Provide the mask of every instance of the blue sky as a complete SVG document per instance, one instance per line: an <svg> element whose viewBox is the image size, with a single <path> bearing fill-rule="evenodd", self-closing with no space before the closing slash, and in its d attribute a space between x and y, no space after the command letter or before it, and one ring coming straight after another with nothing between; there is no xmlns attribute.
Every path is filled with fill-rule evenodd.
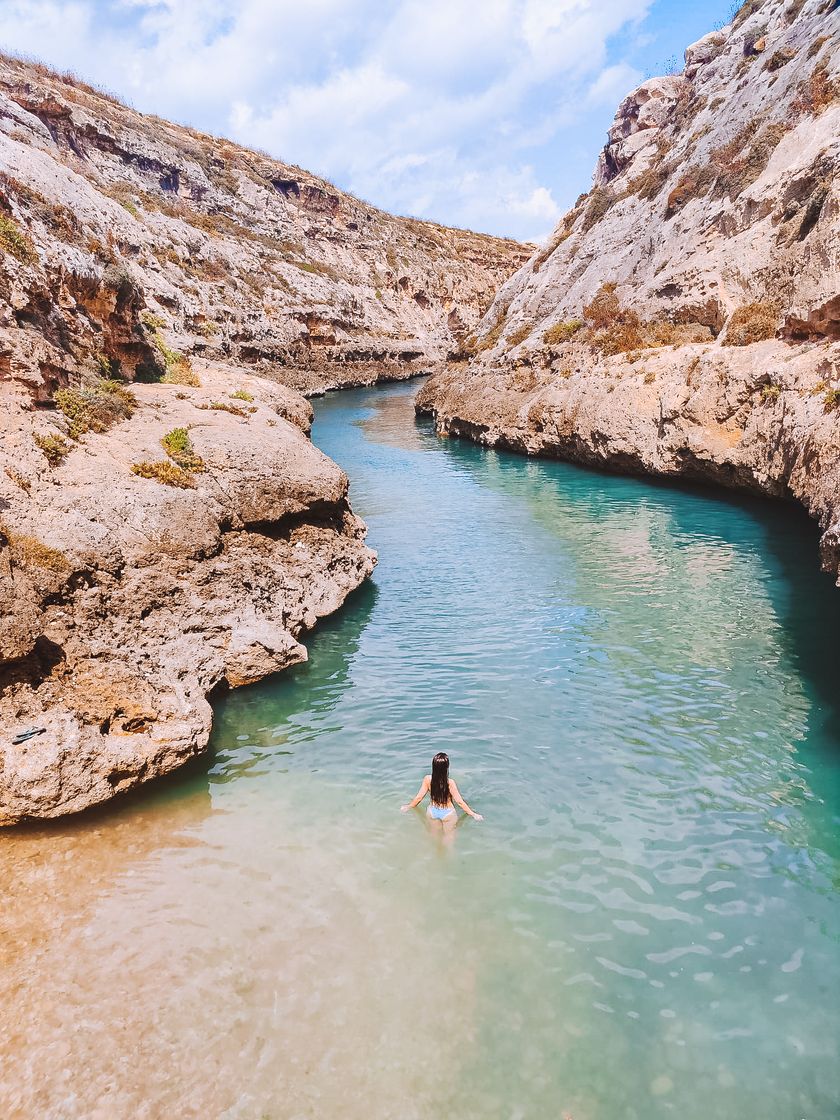
<svg viewBox="0 0 840 1120"><path fill-rule="evenodd" d="M503 235L540 240L580 193L589 188L592 169L619 100L645 77L663 72L688 44L728 19L733 0L392 0L76 0L0 0L0 42L5 49L34 56L106 87L141 109L255 146L322 175L382 208Z"/></svg>

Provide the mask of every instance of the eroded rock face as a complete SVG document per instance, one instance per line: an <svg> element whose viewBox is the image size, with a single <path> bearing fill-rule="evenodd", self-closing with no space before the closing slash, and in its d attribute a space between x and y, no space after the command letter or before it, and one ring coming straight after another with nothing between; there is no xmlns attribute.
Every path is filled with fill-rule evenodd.
<svg viewBox="0 0 840 1120"><path fill-rule="evenodd" d="M822 527L822 561L834 573L840 561L840 216L840 9L825 0L748 0L730 25L687 48L685 73L648 81L623 100L595 172L593 189L564 217L547 245L503 286L478 331L473 357L432 378L419 395L418 408L434 412L440 430L531 453L553 455L619 469L702 478L800 500Z"/></svg>
<svg viewBox="0 0 840 1120"><path fill-rule="evenodd" d="M107 432L83 434L59 464L50 466L32 437L66 435L66 419L35 407L24 386L0 385L0 710L0 823L60 815L87 807L179 766L206 748L212 721L208 695L217 684L242 685L306 659L300 637L371 573L376 557L364 544L365 527L349 510L346 475L309 442L310 406L294 392L222 365L202 364L202 388L135 384L136 412ZM189 473L185 490L131 472L134 463L172 463L160 441L176 428L186 430L201 467ZM13 737L32 725L45 732L15 746Z"/></svg>
<svg viewBox="0 0 840 1120"><path fill-rule="evenodd" d="M53 361L66 369L97 354L132 374L139 366L150 376L171 351L240 363L308 393L430 371L475 326L502 282L526 259L530 250L517 243L385 214L305 172L224 141L138 113L81 84L60 79L42 67L0 56L0 247L0 303L9 305L0 322L0 354L14 347L13 330L39 331L42 353L33 358L44 372ZM133 288L155 316L155 327L125 332L123 306L107 306L115 290L127 298ZM3 219L19 243L3 241ZM104 325L87 338L90 315Z"/></svg>
<svg viewBox="0 0 840 1120"><path fill-rule="evenodd" d="M307 439L312 410L300 394L427 372L457 348L527 251L513 242L386 215L305 172L223 141L137 113L75 80L62 79L38 65L0 57L0 823L77 811L179 766L205 748L212 722L208 694L218 685L241 686L306 658L300 637L371 573L375 558L347 501L347 478ZM63 395L114 382L139 403L132 415L81 426ZM160 442L175 431L191 443L185 470ZM41 733L15 744L30 726Z"/></svg>

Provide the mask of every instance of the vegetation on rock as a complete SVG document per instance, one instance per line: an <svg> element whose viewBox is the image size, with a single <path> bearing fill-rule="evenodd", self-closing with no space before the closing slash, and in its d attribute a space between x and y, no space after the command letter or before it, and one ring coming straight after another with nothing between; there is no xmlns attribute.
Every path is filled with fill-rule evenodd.
<svg viewBox="0 0 840 1120"><path fill-rule="evenodd" d="M777 307L768 302L754 302L740 307L734 311L729 321L723 343L729 346L745 346L757 342L773 338L777 331L779 316Z"/></svg>
<svg viewBox="0 0 840 1120"><path fill-rule="evenodd" d="M120 421L131 416L137 406L137 399L127 386L118 381L101 378L91 386L58 390L55 395L55 403L69 421L69 434L74 440L88 432L102 433Z"/></svg>

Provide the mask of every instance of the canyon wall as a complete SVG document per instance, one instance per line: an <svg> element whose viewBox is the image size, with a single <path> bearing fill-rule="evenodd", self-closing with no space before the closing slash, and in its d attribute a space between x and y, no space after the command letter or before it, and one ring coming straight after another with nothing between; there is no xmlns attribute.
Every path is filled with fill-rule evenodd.
<svg viewBox="0 0 840 1120"><path fill-rule="evenodd" d="M530 454L554 456L617 470L705 480L800 501L821 526L821 563L834 574L840 566L840 70L840 12L834 0L747 0L730 24L687 48L683 73L648 80L622 100L594 174L593 186L564 217L549 240L503 287L458 359L422 387L417 409L434 413L439 431Z"/></svg>
<svg viewBox="0 0 840 1120"><path fill-rule="evenodd" d="M0 58L0 825L75 812L170 771L207 749L213 689L243 685L305 659L301 638L369 575L376 560L349 505L347 478L308 439L312 409L301 394L427 372L454 350L487 308L500 282L528 256L518 244L385 214L297 168L130 109L70 76L58 77L37 64Z"/></svg>

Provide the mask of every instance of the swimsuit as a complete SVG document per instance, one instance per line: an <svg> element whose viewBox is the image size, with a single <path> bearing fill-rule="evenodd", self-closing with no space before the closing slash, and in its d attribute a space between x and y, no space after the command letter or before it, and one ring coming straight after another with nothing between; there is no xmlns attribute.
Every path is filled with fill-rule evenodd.
<svg viewBox="0 0 840 1120"><path fill-rule="evenodd" d="M443 820L447 818L449 814L455 812L454 808L451 804L448 806L441 806L431 803L428 810L429 816L435 820Z"/></svg>

